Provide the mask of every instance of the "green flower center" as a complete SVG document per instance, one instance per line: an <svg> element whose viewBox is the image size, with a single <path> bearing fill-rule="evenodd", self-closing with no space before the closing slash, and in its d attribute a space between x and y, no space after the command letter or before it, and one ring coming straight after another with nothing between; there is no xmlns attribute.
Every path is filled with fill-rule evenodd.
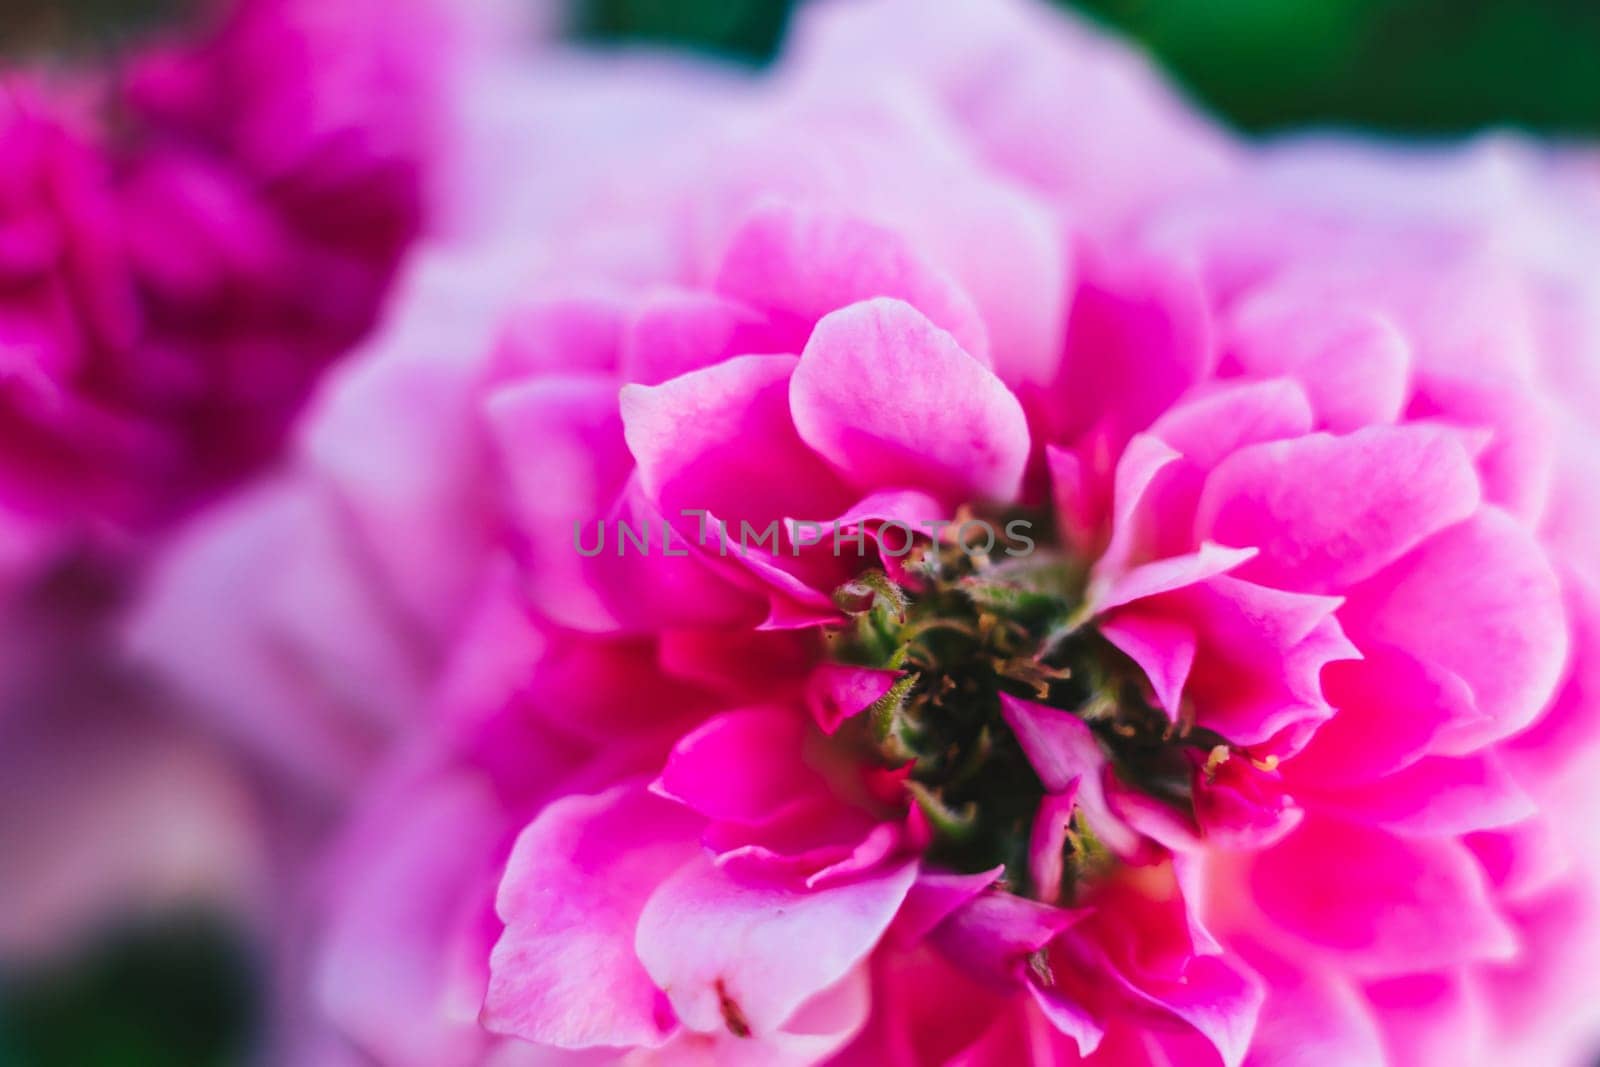
<svg viewBox="0 0 1600 1067"><path fill-rule="evenodd" d="M852 724L858 743L889 767L911 764L908 786L936 833L929 857L945 867L970 873L1004 865L1006 887L1023 895L1037 895L1029 875L1029 837L1045 788L1001 712L1001 693L1070 712L1088 724L1121 781L1187 810L1192 802L1193 766L1183 749L1212 750L1223 738L1172 720L1154 703L1140 668L1097 631L1086 610L1087 565L1046 546L1022 556L1005 554L1013 544L1002 534L989 552L949 535L908 555L900 582L881 571L867 571L835 592L835 602L851 616L850 623L831 637L831 656L841 663L907 671L898 684ZM1070 903L1110 859L1079 813L1068 828L1062 903ZM1047 529L1048 523L1029 513L1032 530Z"/></svg>

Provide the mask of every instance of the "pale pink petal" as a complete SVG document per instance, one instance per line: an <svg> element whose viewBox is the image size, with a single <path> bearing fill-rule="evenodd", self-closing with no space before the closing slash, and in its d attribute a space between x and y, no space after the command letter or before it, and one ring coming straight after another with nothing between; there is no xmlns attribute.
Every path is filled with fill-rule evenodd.
<svg viewBox="0 0 1600 1067"><path fill-rule="evenodd" d="M622 336L618 370L622 380L653 386L684 373L707 367L738 355L777 354L788 351L761 313L737 301L693 290L663 289L650 292L631 312Z"/></svg>
<svg viewBox="0 0 1600 1067"><path fill-rule="evenodd" d="M838 983L810 999L777 1033L741 1036L725 1030L709 1034L681 1027L672 1039L660 1048L627 1050L628 1067L804 1067L824 1061L853 1039L867 1021L872 1006L871 983L865 967L857 967ZM614 1066L617 1057L614 1049L603 1063ZM525 1067L520 1062L486 1067ZM547 1067L540 1060L526 1067ZM548 1067L567 1067L562 1062Z"/></svg>
<svg viewBox="0 0 1600 1067"><path fill-rule="evenodd" d="M846 214L771 202L756 207L731 239L718 272L717 290L775 317L797 350L804 345L812 327L830 312L875 297L891 297L907 302L935 325L951 334L964 351L987 366L990 346L984 324L972 302L952 280L918 257L898 232Z"/></svg>
<svg viewBox="0 0 1600 1067"><path fill-rule="evenodd" d="M599 533L582 532L584 549L579 564L584 578L615 622L604 629L631 632L658 631L664 628L706 626L754 627L764 615L768 599L762 590L748 587L748 574L699 544L697 524L691 518L681 530L682 515L668 517L650 498L636 477L631 478L603 517L604 545L597 545ZM549 563L548 559L530 564L530 570Z"/></svg>
<svg viewBox="0 0 1600 1067"><path fill-rule="evenodd" d="M617 382L612 378L549 375L493 393L485 406L501 469L510 486L510 508L529 542L530 578L538 601L555 621L589 631L610 628L615 616L590 583L579 545L593 545L606 534L601 527L632 469L616 408ZM605 551L616 551L608 541Z"/></svg>
<svg viewBox="0 0 1600 1067"><path fill-rule="evenodd" d="M476 1005L462 1017L452 1011L452 955L474 904L487 912L508 829L504 812L484 782L462 778L407 783L402 802L367 814L345 847L356 849L358 862L347 863L352 877L341 879L332 922L322 947L315 977L317 1002L368 1054L399 1064L463 1061L477 1053L487 1041L476 1021ZM486 955L465 962L477 970L476 983L485 981ZM489 943L458 946L487 952Z"/></svg>
<svg viewBox="0 0 1600 1067"><path fill-rule="evenodd" d="M1374 313L1326 307L1320 304L1259 298L1246 303L1231 325L1228 354L1245 372L1261 376L1291 375L1304 387L1316 413L1319 425L1335 432L1349 432L1369 425L1394 423L1400 415L1409 394L1410 348L1401 332L1387 318Z"/></svg>
<svg viewBox="0 0 1600 1067"><path fill-rule="evenodd" d="M657 985L666 992L685 1027L706 1033L747 1027L762 1036L780 1029L809 999L838 982L866 957L888 927L917 875L917 864L908 863L862 880L813 891L740 883L703 858L685 867L652 894L638 923L637 956Z"/></svg>
<svg viewBox="0 0 1600 1067"><path fill-rule="evenodd" d="M496 907L507 929L494 950L483 1021L493 1031L566 1048L661 1044L673 1030L672 1012L634 951L635 934L648 899L674 871L696 861L699 819L673 803L653 796L637 785L624 785L595 796L569 796L550 805L521 834L508 861Z"/></svg>
<svg viewBox="0 0 1600 1067"><path fill-rule="evenodd" d="M610 375L617 373L626 305L621 295L608 292L586 292L553 297L523 305L513 310L503 324L491 360L491 371L497 380L507 382L547 373L572 373L591 372Z"/></svg>

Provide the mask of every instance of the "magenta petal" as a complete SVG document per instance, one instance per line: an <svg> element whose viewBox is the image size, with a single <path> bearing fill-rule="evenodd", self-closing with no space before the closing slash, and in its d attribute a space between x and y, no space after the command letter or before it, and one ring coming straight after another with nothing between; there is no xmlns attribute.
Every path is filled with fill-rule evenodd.
<svg viewBox="0 0 1600 1067"><path fill-rule="evenodd" d="M1001 987L1013 986L1021 978L1027 957L1046 948L1059 934L1080 922L1088 912L1055 907L1009 893L999 892L978 895L956 910L932 932L939 949L970 976Z"/></svg>
<svg viewBox="0 0 1600 1067"><path fill-rule="evenodd" d="M696 840L700 820L674 803L650 795L639 785L622 785L600 795L567 797L548 806L520 836L507 863L496 907L507 929L492 953L490 982L483 1019L491 1030L565 1048L661 1044L671 1033L673 1020L634 949L635 930L656 886L700 853Z"/></svg>
<svg viewBox="0 0 1600 1067"><path fill-rule="evenodd" d="M887 693L897 680L905 675L904 671L875 669L838 664L822 664L814 670L807 684L807 703L819 727L827 734L833 734L844 721L864 711Z"/></svg>
<svg viewBox="0 0 1600 1067"><path fill-rule="evenodd" d="M1510 900L1525 899L1549 889L1560 879L1571 871L1574 859L1555 826L1547 818L1537 818L1509 827L1469 834L1465 839L1500 898Z"/></svg>
<svg viewBox="0 0 1600 1067"><path fill-rule="evenodd" d="M1090 596L1097 612L1108 613L1124 605L1196 584L1237 570L1249 563L1257 555L1254 547L1229 548L1206 542L1196 552L1146 563L1092 584Z"/></svg>
<svg viewBox="0 0 1600 1067"><path fill-rule="evenodd" d="M1072 442L1097 424L1111 426L1119 442L1144 428L1190 386L1208 375L1215 360L1213 329L1208 304L1196 279L1182 266L1157 260L1106 256L1086 249L1069 319L1065 357L1053 398L1052 427L1060 438Z"/></svg>
<svg viewBox="0 0 1600 1067"><path fill-rule="evenodd" d="M1371 983L1364 988L1365 999L1372 1005L1392 1062L1407 1064L1457 1064L1478 1062L1488 1046L1486 1028L1490 1020L1476 983L1469 976L1450 974L1421 974Z"/></svg>
<svg viewBox="0 0 1600 1067"><path fill-rule="evenodd" d="M1078 453L1047 444L1045 450L1051 497L1064 546L1081 555L1091 557L1099 555L1109 501L1105 500L1105 486L1095 476L1084 457Z"/></svg>
<svg viewBox="0 0 1600 1067"><path fill-rule="evenodd" d="M1288 1063L1300 1067L1349 1067L1393 1063L1424 1065L1428 1060L1389 1060L1371 1008L1346 979L1327 968L1301 967L1281 957L1249 951L1246 958L1268 986L1268 994L1258 1018L1245 1067L1279 1067Z"/></svg>
<svg viewBox="0 0 1600 1067"><path fill-rule="evenodd" d="M705 1033L736 1029L739 1020L758 1036L776 1032L808 1000L837 983L867 956L889 926L917 875L917 864L908 863L878 875L837 886L811 891L741 883L703 858L685 867L653 893L640 916L636 941L639 959L659 987L666 991L684 1026Z"/></svg>
<svg viewBox="0 0 1600 1067"><path fill-rule="evenodd" d="M620 393L621 416L628 448L636 459L643 488L675 524L698 528L698 520L681 518L681 509L703 510L729 523L744 520L762 524L789 516L823 516L836 514L850 501L825 464L799 438L789 414L789 384L797 365L792 355L741 356L652 386L627 385Z"/></svg>
<svg viewBox="0 0 1600 1067"><path fill-rule="evenodd" d="M1178 721L1183 688L1193 664L1197 646L1197 638L1192 628L1180 622L1153 616L1142 616L1135 612L1125 612L1098 624L1100 633L1138 664L1150 682L1158 703L1174 722Z"/></svg>
<svg viewBox="0 0 1600 1067"><path fill-rule="evenodd" d="M909 948L915 945L953 913L993 885L1004 872L1004 866L999 866L987 871L965 874L923 870L909 892L890 932L890 936L896 945Z"/></svg>
<svg viewBox="0 0 1600 1067"><path fill-rule="evenodd" d="M1324 693L1335 709L1334 717L1320 727L1306 748L1283 768L1292 782L1324 786L1359 785L1406 767L1423 757L1446 724L1480 719L1471 690L1463 680L1443 668L1426 666L1399 650L1375 645L1364 650L1363 659L1330 664L1323 672Z"/></svg>
<svg viewBox="0 0 1600 1067"><path fill-rule="evenodd" d="M1017 493L1029 450L1029 432L1020 404L997 377L912 307L898 300L872 299L830 314L818 324L794 374L790 402L800 435L857 487L866 490L889 487L926 489L948 502L972 499L1011 500Z"/></svg>
<svg viewBox="0 0 1600 1067"><path fill-rule="evenodd" d="M708 818L754 824L772 819L788 807L819 792L822 782L800 757L808 723L801 714L789 708L776 707L731 711L714 717L682 739L673 750L659 779L651 786L652 791L686 805Z"/></svg>
<svg viewBox="0 0 1600 1067"><path fill-rule="evenodd" d="M1037 981L1030 980L1025 983L1032 1000L1046 1020L1061 1034L1073 1040L1080 1055L1089 1056L1099 1048L1105 1036L1105 1027L1101 1020L1087 1005L1053 987L1048 987Z"/></svg>
<svg viewBox="0 0 1600 1067"><path fill-rule="evenodd" d="M1076 807L1076 787L1061 793L1047 795L1041 802L1035 816L1029 843L1029 871L1031 876L1033 896L1045 901L1058 901L1060 897L1065 867L1064 852L1070 820Z"/></svg>
<svg viewBox="0 0 1600 1067"><path fill-rule="evenodd" d="M1243 569L1240 576L1278 587L1311 592L1338 592L1393 563L1431 535L1473 514L1480 502L1478 480L1470 458L1451 432L1433 427L1371 427L1343 437L1317 435L1245 448L1221 463L1208 477L1195 518L1197 535L1230 545L1259 547L1261 554Z"/></svg>
<svg viewBox="0 0 1600 1067"><path fill-rule="evenodd" d="M1208 842L1226 848L1262 849L1278 841L1298 824L1303 815L1300 804L1286 793L1280 775L1273 770L1258 765L1245 754L1231 753L1219 762L1193 751L1190 756L1197 766L1193 781L1195 819Z"/></svg>
<svg viewBox="0 0 1600 1067"><path fill-rule="evenodd" d="M717 856L715 862L741 880L763 882L795 882L813 891L853 879L877 867L900 849L904 842L904 831L900 825L886 822L871 826L852 844L842 839L834 844L823 844L802 852L785 852L759 844L742 845ZM841 830L849 827L853 819L840 819Z"/></svg>
<svg viewBox="0 0 1600 1067"><path fill-rule="evenodd" d="M1111 539L1096 567L1097 572L1116 576L1151 557L1165 527L1170 529L1173 516L1160 508L1159 483L1181 464L1182 455L1157 437L1140 434L1130 441L1117 462L1114 475Z"/></svg>
<svg viewBox="0 0 1600 1067"><path fill-rule="evenodd" d="M1482 872L1467 849L1457 841L1405 839L1376 828L1320 817L1308 817L1293 833L1254 861L1251 877L1252 892L1264 913L1289 935L1355 973L1383 976L1447 967L1474 960L1507 959L1517 951L1517 935L1493 906Z"/></svg>
<svg viewBox="0 0 1600 1067"><path fill-rule="evenodd" d="M717 289L751 306L767 310L786 324L796 347L802 346L812 327L827 314L848 305L878 297L897 297L918 310L932 323L950 333L968 354L988 365L989 342L982 318L964 292L951 280L918 258L898 232L849 215L769 201L756 207L732 237L717 275Z"/></svg>
<svg viewBox="0 0 1600 1067"><path fill-rule="evenodd" d="M1131 857L1139 851L1139 839L1110 808L1104 787L1109 763L1088 725L1070 712L1000 694L1002 714L1047 790L1053 793L1075 792L1076 800L1095 833L1115 854Z"/></svg>
<svg viewBox="0 0 1600 1067"><path fill-rule="evenodd" d="M1266 995L1266 987L1255 974L1223 957L1203 955L1190 960L1180 980L1160 983L1125 983L1129 991L1150 1004L1171 1013L1194 1028L1216 1049L1225 1067L1239 1067L1250 1050L1258 1015Z"/></svg>
<svg viewBox="0 0 1600 1067"><path fill-rule="evenodd" d="M1440 734L1441 750L1461 754L1529 725L1551 698L1566 660L1570 638L1557 579L1542 550L1527 530L1504 512L1491 508L1427 541L1409 556L1353 591L1341 617L1357 642L1380 641L1401 649L1430 667L1455 673L1471 687L1481 719L1446 723Z"/></svg>
<svg viewBox="0 0 1600 1067"><path fill-rule="evenodd" d="M1144 601L1135 609L1181 620L1199 635L1199 647L1184 695L1193 703L1198 723L1215 731L1234 744L1250 747L1272 743L1275 754L1297 750L1306 738L1298 736L1296 744L1284 744L1284 738L1331 716L1322 692L1321 675L1328 663L1359 655L1344 637L1332 613L1340 606L1336 598L1287 592L1224 575Z"/></svg>
<svg viewBox="0 0 1600 1067"><path fill-rule="evenodd" d="M1346 790L1324 792L1303 788L1299 794L1308 805L1349 819L1381 826L1398 833L1434 836L1454 835L1507 826L1533 816L1538 808L1493 755L1481 753L1470 757L1428 757L1385 777Z"/></svg>
<svg viewBox="0 0 1600 1067"><path fill-rule="evenodd" d="M1046 789L1053 793L1064 793L1086 779L1097 781L1108 761L1088 725L1070 712L1024 700L1002 693L1000 697L1002 713Z"/></svg>

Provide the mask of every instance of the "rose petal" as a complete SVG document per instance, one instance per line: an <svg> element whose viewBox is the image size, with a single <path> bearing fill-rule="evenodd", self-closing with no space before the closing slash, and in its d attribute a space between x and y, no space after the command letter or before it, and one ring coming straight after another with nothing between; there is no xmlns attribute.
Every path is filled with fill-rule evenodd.
<svg viewBox="0 0 1600 1067"><path fill-rule="evenodd" d="M987 366L989 346L985 325L967 296L951 280L918 257L898 232L849 215L785 203L758 204L731 238L715 282L718 291L777 316L796 347L803 346L814 325L832 311L875 297L892 297L906 302L955 338L964 351Z"/></svg>
<svg viewBox="0 0 1600 1067"><path fill-rule="evenodd" d="M1253 446L1235 453L1209 474L1194 519L1197 536L1230 545L1259 547L1261 554L1242 569L1240 576L1270 585L1309 592L1336 593L1392 564L1433 534L1473 514L1480 502L1478 482L1471 460L1454 435L1434 427L1369 427L1344 437L1315 434L1293 440Z"/></svg>
<svg viewBox="0 0 1600 1067"><path fill-rule="evenodd" d="M970 499L1011 500L1019 488L1029 449L1028 429L1019 402L992 373L907 303L876 298L830 314L818 324L795 372L790 394L799 435L859 489L894 487L925 489L951 503Z"/></svg>
<svg viewBox="0 0 1600 1067"><path fill-rule="evenodd" d="M496 907L507 928L490 957L491 977L484 1009L484 1024L494 1031L564 1048L603 1046L660 1046L674 1026L656 984L635 954L634 941L647 901L660 883L700 854L696 839L700 820L674 803L652 796L639 785L622 785L596 796L569 796L551 804L522 832L508 861Z"/></svg>
<svg viewBox="0 0 1600 1067"><path fill-rule="evenodd" d="M1467 849L1455 840L1407 840L1379 829L1322 817L1309 817L1276 847L1256 857L1251 874L1252 893L1267 916L1306 946L1355 973L1383 976L1447 967L1474 960L1510 958L1517 950L1516 934L1492 905L1483 875Z"/></svg>
<svg viewBox="0 0 1600 1067"><path fill-rule="evenodd" d="M740 883L703 858L686 866L652 894L639 921L635 946L646 971L667 994L685 1026L706 1033L747 1027L758 1036L778 1030L807 1001L840 980L869 953L891 922L917 875L917 865L911 862L862 880L813 891ZM592 981L592 969L581 968L585 982Z"/></svg>

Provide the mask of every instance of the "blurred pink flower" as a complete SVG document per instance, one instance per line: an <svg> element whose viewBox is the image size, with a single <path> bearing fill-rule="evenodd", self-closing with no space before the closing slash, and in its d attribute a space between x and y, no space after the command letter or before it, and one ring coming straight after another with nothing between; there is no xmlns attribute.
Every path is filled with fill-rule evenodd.
<svg viewBox="0 0 1600 1067"><path fill-rule="evenodd" d="M570 89L589 69L529 76L525 142L582 170L593 144L607 171L501 187L518 227L426 253L381 341L337 383L308 426L293 473L198 525L165 566L132 636L138 649L286 768L359 802L328 869L313 995L333 1034L385 1063L624 1062L1247 1064L1576 1063L1593 1046L1594 850L1583 823L1596 747L1595 401L1594 198L1533 148L1496 142L1416 156L1350 143L1242 147L1181 109L1141 65L1092 32L1020 4L954 3L925 31L910 5L887 0L808 12L773 88L736 90L619 62L603 109ZM947 519L1029 530L980 546Z"/></svg>
<svg viewBox="0 0 1600 1067"><path fill-rule="evenodd" d="M0 145L8 164L0 188L0 224L5 234L0 254L0 408L5 414L4 440L0 447L0 480L8 525L34 526L62 499L114 491L97 469L151 448L140 427L101 401L92 390L102 353L130 347L140 325L132 274L121 237L110 165L72 105L50 101L41 86L20 74L0 82ZM65 437L70 447L55 447Z"/></svg>
<svg viewBox="0 0 1600 1067"><path fill-rule="evenodd" d="M0 204L6 234L0 302L6 431L0 446L0 500L8 524L64 525L66 539L101 532L96 524L142 532L269 462L319 374L370 327L402 255L422 226L432 157L440 153L443 81L452 55L447 23L426 4L411 4L403 16L389 5L243 0L216 9L217 25L176 31L169 43L144 46L127 58L127 77L110 83L96 70L44 80L8 77L0 103L0 133L8 163Z"/></svg>
<svg viewBox="0 0 1600 1067"><path fill-rule="evenodd" d="M172 712L170 694L128 667L109 631L171 522L277 460L288 428L319 377L373 325L402 258L423 227L445 133L441 111L458 50L455 21L428 2L393 4L246 0L205 6L206 25L177 27L160 44L138 43L107 67L6 72L0 79L0 602L1 853L0 958L56 953L122 919L187 904L220 905L250 924L285 909L281 860L306 813L283 802L261 811L256 778L222 747Z"/></svg>

